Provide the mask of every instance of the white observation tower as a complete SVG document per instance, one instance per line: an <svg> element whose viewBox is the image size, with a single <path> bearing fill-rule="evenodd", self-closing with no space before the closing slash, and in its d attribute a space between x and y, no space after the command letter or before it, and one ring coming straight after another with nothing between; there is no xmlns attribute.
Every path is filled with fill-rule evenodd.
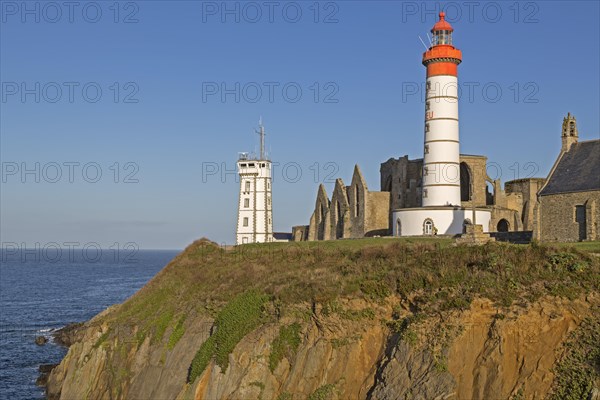
<svg viewBox="0 0 600 400"><path fill-rule="evenodd" d="M237 163L240 184L236 238L236 244L273 242L272 201L272 169L271 162L265 154L265 131L261 119L257 133L260 137L260 157L253 157L246 153L240 153Z"/></svg>

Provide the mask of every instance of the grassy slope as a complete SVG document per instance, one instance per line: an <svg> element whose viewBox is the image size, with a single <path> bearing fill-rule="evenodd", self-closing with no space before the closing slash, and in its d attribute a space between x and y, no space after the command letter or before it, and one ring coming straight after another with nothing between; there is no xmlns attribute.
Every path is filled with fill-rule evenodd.
<svg viewBox="0 0 600 400"><path fill-rule="evenodd" d="M208 240L196 241L180 254L139 292L104 318L110 326L135 327L138 344L150 335L152 343L165 343L172 348L183 333L181 321L189 315L207 315L227 323L227 318L238 318L246 313L233 307L229 312L226 305L237 302L236 297L243 293L266 294L271 317L296 304L317 302L330 305L342 297L363 297L377 301L394 294L404 298L417 293L413 300L418 315L425 316L436 311L468 308L472 299L477 296L489 298L502 307L507 307L516 301L522 302L533 301L546 294L574 298L583 293L600 290L600 257L589 252L600 251L600 243L546 246L493 243L479 247L453 246L451 239L398 239L372 238L372 239L301 243L280 243L241 246L230 250L224 250ZM207 357L227 358L220 348L200 349L196 362L201 372ZM228 343L241 332L219 339L232 349L236 342ZM264 319L257 315L254 320L242 321L251 328Z"/></svg>
<svg viewBox="0 0 600 400"><path fill-rule="evenodd" d="M473 296L485 296L506 307L518 297L533 300L544 294L573 297L584 291L596 290L600 287L599 258L587 252L600 250L599 242L565 246L511 245L495 243L479 247L453 246L450 239L374 239L247 245L226 251L206 240L196 241L180 254L140 291L110 315L122 322L158 326L158 335L168 325L174 325L178 318L189 312L206 313L213 316L235 295L250 289L265 293L283 304L306 302L328 302L339 297L356 296L376 298L395 293L404 296L419 290L424 303L434 303L446 308L467 306ZM569 255L561 259L557 254ZM577 250L578 245L586 251Z"/></svg>

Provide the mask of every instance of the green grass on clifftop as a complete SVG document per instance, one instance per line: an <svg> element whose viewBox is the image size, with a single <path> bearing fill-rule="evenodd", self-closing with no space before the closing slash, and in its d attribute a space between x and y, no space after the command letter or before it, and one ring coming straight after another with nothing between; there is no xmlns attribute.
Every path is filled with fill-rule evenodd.
<svg viewBox="0 0 600 400"><path fill-rule="evenodd" d="M394 294L404 297L417 292L422 303L434 303L443 309L467 307L474 296L487 297L501 306L508 306L516 299L534 300L545 294L573 298L584 292L597 291L600 286L600 257L570 246L522 245L492 243L482 246L453 246L451 240L443 239L410 240L373 238L369 239L238 246L232 250L226 250L207 240L196 241L181 253L140 291L116 310L111 316L132 325L145 323L152 327L147 334L162 335L165 321L174 326L182 315L190 312L204 314L213 318L234 297L249 290L268 295L284 308L288 304L307 302L327 303L341 297L358 296L373 300Z"/></svg>

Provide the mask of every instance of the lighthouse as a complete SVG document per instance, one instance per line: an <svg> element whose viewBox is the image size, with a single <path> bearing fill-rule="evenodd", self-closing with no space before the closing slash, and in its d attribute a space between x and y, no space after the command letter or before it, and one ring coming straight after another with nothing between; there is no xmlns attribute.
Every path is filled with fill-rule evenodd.
<svg viewBox="0 0 600 400"><path fill-rule="evenodd" d="M260 138L260 151L259 156L251 156L247 153L240 153L237 163L240 185L238 204L238 213L236 233L236 244L273 242L272 201L271 197L272 191L271 185L272 181L272 164L265 151L265 130L261 120L259 124L259 128L256 132Z"/></svg>
<svg viewBox="0 0 600 400"><path fill-rule="evenodd" d="M423 64L427 69L426 80L424 146L422 196L422 206L436 206L459 205L461 200L460 191L458 90L458 81L457 68L462 60L461 51L455 48L452 43L453 28L445 19L444 12L440 12L438 21L431 30L432 36L432 45L423 55Z"/></svg>
<svg viewBox="0 0 600 400"><path fill-rule="evenodd" d="M445 19L445 14L441 12L438 20L431 30L432 35L431 46L423 53L422 63L426 68L426 86L424 122L424 145L423 149L421 189L421 207L396 209L392 211L393 229L394 236L458 235L462 233L467 224L481 224L483 232L488 232L492 212L485 207L467 209L461 206L460 159L459 125L458 66L462 61L462 52L453 45L453 28Z"/></svg>

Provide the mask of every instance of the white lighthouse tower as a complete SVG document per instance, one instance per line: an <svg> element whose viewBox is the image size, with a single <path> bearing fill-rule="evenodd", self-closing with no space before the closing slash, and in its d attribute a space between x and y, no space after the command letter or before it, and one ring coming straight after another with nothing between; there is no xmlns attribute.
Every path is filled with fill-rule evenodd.
<svg viewBox="0 0 600 400"><path fill-rule="evenodd" d="M462 233L466 221L482 224L484 233L488 231L491 212L487 209L461 208L459 125L458 102L458 66L462 61L462 52L454 47L452 38L453 28L445 19L445 14L441 11L439 21L431 28L432 38L431 47L424 53L422 63L427 68L426 83L422 185L422 207L393 210L393 232L395 236L413 236L442 234L453 235Z"/></svg>
<svg viewBox="0 0 600 400"><path fill-rule="evenodd" d="M265 154L265 131L261 119L258 132L260 139L260 157L252 157L245 153L240 153L237 165L240 182L238 213L236 235L236 244L273 242L272 201L271 195L272 171L271 162Z"/></svg>
<svg viewBox="0 0 600 400"><path fill-rule="evenodd" d="M440 20L432 27L432 47L423 54L423 65L427 67L426 90L423 170L422 201L422 207L457 205L461 204L460 188L458 94L457 66L462 62L462 53L452 45L452 36L453 28L445 19L445 15L441 11Z"/></svg>

